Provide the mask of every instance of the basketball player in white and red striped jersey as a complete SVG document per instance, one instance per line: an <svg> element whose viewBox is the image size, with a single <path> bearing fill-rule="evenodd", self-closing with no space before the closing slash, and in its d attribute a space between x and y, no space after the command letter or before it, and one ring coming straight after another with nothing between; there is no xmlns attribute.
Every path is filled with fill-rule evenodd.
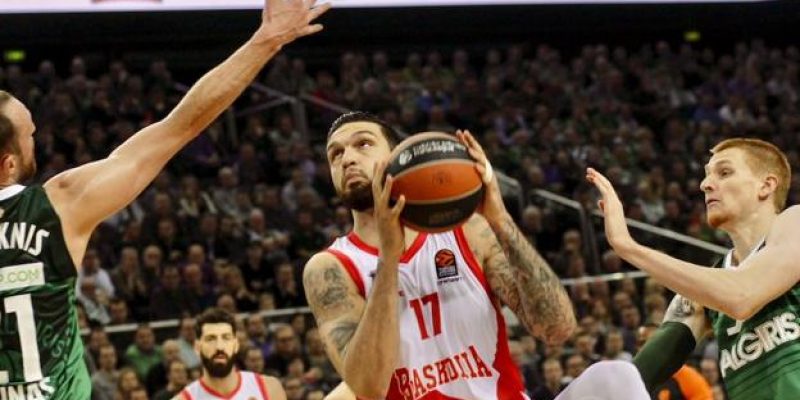
<svg viewBox="0 0 800 400"><path fill-rule="evenodd" d="M241 371L234 367L235 358L239 345L236 336L236 323L233 315L219 308L211 308L204 312L196 321L197 339L195 349L201 358L203 369L201 378L189 384L171 400L216 400L220 399L237 400L286 400L286 394L278 379L247 371Z"/></svg>
<svg viewBox="0 0 800 400"><path fill-rule="evenodd" d="M486 178L486 194L479 212L465 224L445 233L433 234L420 233L403 227L398 218L405 200L401 197L393 207L388 204L393 178L388 177L383 187L379 181L396 138L390 127L375 117L362 113L342 115L333 125L328 135L327 154L336 191L353 213L354 229L309 260L304 271L305 289L332 362L352 391L361 398L412 399L526 399L520 375L509 354L501 305L507 305L531 334L549 343L560 343L569 338L576 324L569 298L552 270L524 237L504 207L497 182L488 170L478 169ZM458 136L473 151L474 140L467 132Z"/></svg>

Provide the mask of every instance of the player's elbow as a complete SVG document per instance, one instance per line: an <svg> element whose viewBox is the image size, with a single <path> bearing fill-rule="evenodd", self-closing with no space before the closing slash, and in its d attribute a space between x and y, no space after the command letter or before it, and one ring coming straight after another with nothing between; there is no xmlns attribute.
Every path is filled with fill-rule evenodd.
<svg viewBox="0 0 800 400"><path fill-rule="evenodd" d="M746 320L750 318L758 312L762 306L752 295L743 291L728 297L720 311L737 320Z"/></svg>
<svg viewBox="0 0 800 400"><path fill-rule="evenodd" d="M754 316L761 307L752 304L742 303L741 304L729 306L729 310L723 310L724 313L735 319L740 321L747 320Z"/></svg>
<svg viewBox="0 0 800 400"><path fill-rule="evenodd" d="M547 344L556 345L560 345L568 341L572 336L577 328L577 323L574 316L568 316L565 321L551 327L547 331L543 339Z"/></svg>
<svg viewBox="0 0 800 400"><path fill-rule="evenodd" d="M391 378L392 370L382 371L373 367L368 370L364 370L365 365L361 364L357 366L352 366L346 365L345 370L345 382L352 392L360 399L370 400L373 399L383 399L388 391Z"/></svg>

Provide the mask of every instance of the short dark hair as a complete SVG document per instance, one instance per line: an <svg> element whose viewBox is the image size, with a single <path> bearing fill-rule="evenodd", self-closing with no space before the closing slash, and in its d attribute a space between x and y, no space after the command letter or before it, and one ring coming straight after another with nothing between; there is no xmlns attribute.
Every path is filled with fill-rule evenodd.
<svg viewBox="0 0 800 400"><path fill-rule="evenodd" d="M236 334L236 322L234 316L230 313L218 307L212 307L203 312L197 319L195 325L197 337L201 337L203 325L207 324L224 323L231 325L233 333Z"/></svg>
<svg viewBox="0 0 800 400"><path fill-rule="evenodd" d="M16 133L13 123L4 113L0 113L0 154L20 154L21 150L18 143L15 139ZM14 98L11 94L0 89L0 108L4 107Z"/></svg>
<svg viewBox="0 0 800 400"><path fill-rule="evenodd" d="M400 141L400 137L396 131L387 123L375 115L367 112L358 111L354 111L343 114L334 121L329 130L327 137L329 140L333 133L346 124L357 122L369 122L374 123L380 126L382 134L392 148Z"/></svg>

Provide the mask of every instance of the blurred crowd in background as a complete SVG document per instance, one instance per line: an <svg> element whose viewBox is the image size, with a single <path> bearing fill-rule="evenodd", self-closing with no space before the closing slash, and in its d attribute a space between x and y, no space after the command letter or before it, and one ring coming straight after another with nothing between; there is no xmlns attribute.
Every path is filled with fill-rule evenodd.
<svg viewBox="0 0 800 400"><path fill-rule="evenodd" d="M337 64L309 71L304 60L281 55L268 65L259 82L284 94L308 99L304 121L289 107L227 114L187 147L137 200L98 228L84 258L77 283L83 327L88 329L86 358L92 370L96 399L170 398L199 372L192 317L212 304L240 314L306 306L301 279L303 265L309 257L351 229L351 216L335 195L324 150L327 128L341 112L318 101L375 113L404 134L467 128L479 137L494 166L517 183L518 199L511 209L520 227L563 279L631 270L605 244L601 233L597 238L598 257L588 257L583 231L557 207L536 198L538 188L577 200L591 210L597 195L583 179L587 165L606 173L621 194L628 217L724 246L722 237L706 225L703 197L699 187L709 148L726 137L747 136L767 139L785 150L794 169L800 164L799 49L773 48L757 40L717 51L659 42L636 48L588 45L569 57L546 45L514 45L478 50L468 48L407 54L346 52ZM174 78L165 60L154 60L144 68L133 68L120 59L91 67L80 55L61 70L45 59L31 71L11 63L0 68L0 85L27 104L34 116L40 181L68 168L102 158L137 130L164 117L181 98L183 83ZM629 359L637 351L640 328L660 323L671 294L653 281L628 279L568 285L581 327L565 346L544 346L515 325L510 327L510 348L533 397L548 400L592 362L603 359ZM290 400L319 399L339 381L309 314L299 313L281 317L248 316L240 320L240 367L281 377ZM692 361L722 399L714 341L700 345ZM235 103L236 110L253 110L271 99L265 91L249 90ZM146 321L179 319L178 329L153 330ZM139 323L134 332L107 333L107 326ZM788 204L800 201L800 187L795 176Z"/></svg>

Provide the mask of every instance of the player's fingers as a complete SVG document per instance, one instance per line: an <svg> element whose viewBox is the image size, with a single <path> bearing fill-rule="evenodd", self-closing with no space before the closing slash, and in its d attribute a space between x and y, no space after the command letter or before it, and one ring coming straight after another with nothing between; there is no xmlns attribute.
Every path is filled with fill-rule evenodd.
<svg viewBox="0 0 800 400"><path fill-rule="evenodd" d="M319 5L312 8L310 13L309 22L314 20L328 11L329 11L332 7L331 3L326 3Z"/></svg>
<svg viewBox="0 0 800 400"><path fill-rule="evenodd" d="M392 215L396 217L400 216L403 210L405 205L406 199L404 195L400 195L394 206L392 208Z"/></svg>
<svg viewBox="0 0 800 400"><path fill-rule="evenodd" d="M315 24L303 28L299 31L297 36L300 37L310 35L318 32L322 30L323 30L323 25L319 24Z"/></svg>
<svg viewBox="0 0 800 400"><path fill-rule="evenodd" d="M466 137L468 142L470 143L471 147L473 147L482 153L484 152L481 145L480 144L475 138L469 130L464 130L463 132L465 137Z"/></svg>
<svg viewBox="0 0 800 400"><path fill-rule="evenodd" d="M380 168L380 162L374 164L373 168L372 191L373 195L373 199L378 199L381 192L382 184L382 178L379 174Z"/></svg>
<svg viewBox="0 0 800 400"><path fill-rule="evenodd" d="M601 211L605 211L604 208L604 201L602 200L598 200L597 205L598 203L598 206Z"/></svg>
<svg viewBox="0 0 800 400"><path fill-rule="evenodd" d="M394 181L392 175L387 175L385 183L381 193L380 198L381 205L388 205L389 199L391 195L392 186Z"/></svg>

